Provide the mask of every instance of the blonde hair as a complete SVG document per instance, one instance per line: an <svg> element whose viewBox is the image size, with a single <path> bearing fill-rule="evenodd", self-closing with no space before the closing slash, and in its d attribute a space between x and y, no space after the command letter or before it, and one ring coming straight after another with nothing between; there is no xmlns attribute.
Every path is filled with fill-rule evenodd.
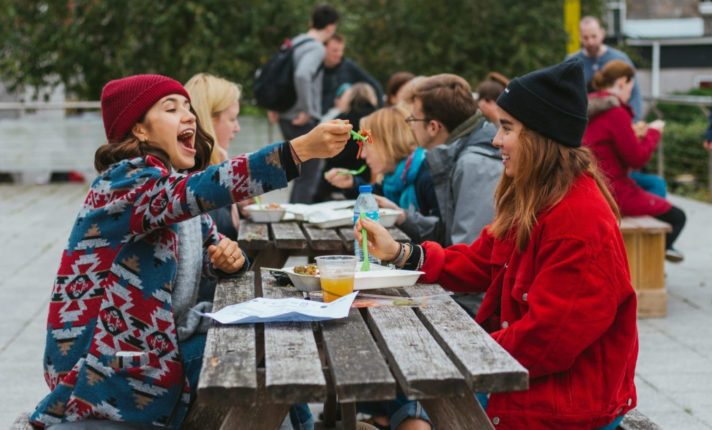
<svg viewBox="0 0 712 430"><path fill-rule="evenodd" d="M495 217L489 231L500 240L507 238L514 239L520 251L525 249L537 220L537 216L542 210L552 207L562 200L577 177L583 174L588 174L595 180L600 190L616 217L620 220L620 213L603 177L596 167L594 157L588 149L583 147L575 148L565 146L524 127L520 133L517 169L512 178L503 174L495 192Z"/></svg>
<svg viewBox="0 0 712 430"><path fill-rule="evenodd" d="M409 112L400 106L390 106L378 110L365 117L360 120L360 128L369 130L373 138L373 145L377 145L383 152L387 160L392 160L396 164L414 152L418 145L414 134L412 130L405 120Z"/></svg>
<svg viewBox="0 0 712 430"><path fill-rule="evenodd" d="M222 112L227 109L234 103L239 101L241 94L241 88L239 85L219 77L205 73L200 73L193 76L185 85L191 99L191 104L205 131L212 137L215 142L210 159L210 164L217 164L222 161L219 153L216 134L212 119L219 117Z"/></svg>

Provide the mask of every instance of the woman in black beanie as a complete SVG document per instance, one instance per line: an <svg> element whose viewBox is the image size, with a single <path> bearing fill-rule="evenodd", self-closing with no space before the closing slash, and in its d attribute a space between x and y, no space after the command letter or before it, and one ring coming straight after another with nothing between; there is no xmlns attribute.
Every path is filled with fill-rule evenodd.
<svg viewBox="0 0 712 430"><path fill-rule="evenodd" d="M359 241L361 228L368 230L369 247L374 256L406 268L424 271L421 282L436 282L449 289L460 292L487 291L475 321L530 372L530 390L477 396L497 429L614 429L636 402L634 375L638 346L636 323L636 297L630 281L623 240L618 227L618 209L587 149L580 147L585 128L587 101L581 62L567 62L514 79L497 100L501 125L493 143L501 150L505 170L495 194L495 219L470 246L461 244L445 248L433 242L399 245L379 224L364 220L356 225L355 233Z"/></svg>

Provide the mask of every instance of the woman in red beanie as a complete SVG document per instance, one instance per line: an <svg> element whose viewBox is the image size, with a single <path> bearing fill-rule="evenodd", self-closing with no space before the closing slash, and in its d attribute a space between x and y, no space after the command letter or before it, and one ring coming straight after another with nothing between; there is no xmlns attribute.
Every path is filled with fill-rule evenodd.
<svg viewBox="0 0 712 430"><path fill-rule="evenodd" d="M505 170L495 194L496 216L472 245L460 244L445 248L434 242L402 245L392 239L385 229L367 219L356 225L355 233L359 241L361 227L368 231L369 248L375 256L403 268L423 270L422 282L436 282L449 289L461 292L487 291L475 320L530 373L529 391L477 395L497 429L615 429L626 412L636 406L634 375L638 346L636 323L636 297L630 281L624 245L618 225L618 209L587 149L580 147L586 123L586 95L581 62L570 61L512 80L497 101L501 126L493 142L501 151Z"/></svg>
<svg viewBox="0 0 712 430"><path fill-rule="evenodd" d="M106 420L128 422L143 428L179 428L195 391L204 342L200 321L192 320L199 277L229 276L246 269L245 257L235 242L220 236L206 211L286 186L288 181L298 176L298 163L314 158L329 157L339 153L348 141L351 125L329 122L290 142L276 143L253 153L233 158L208 167L214 141L204 132L191 107L189 94L178 81L159 75L137 75L109 82L102 91L102 113L108 143L97 150L94 163L99 172L77 217L63 255L51 295L44 360L45 376L51 393L41 401L30 419L39 428L70 421ZM101 422L91 425L85 428L102 428Z"/></svg>

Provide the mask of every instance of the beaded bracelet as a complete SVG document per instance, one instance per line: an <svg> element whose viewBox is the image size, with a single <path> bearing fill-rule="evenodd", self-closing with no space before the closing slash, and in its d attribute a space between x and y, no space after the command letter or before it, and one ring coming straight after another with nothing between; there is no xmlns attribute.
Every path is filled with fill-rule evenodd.
<svg viewBox="0 0 712 430"><path fill-rule="evenodd" d="M403 267L411 256L413 252L413 245L411 244L402 244L401 242L401 248L402 252L400 252L398 257L394 262L394 264L398 267ZM405 252L405 249L407 245L408 251L409 252Z"/></svg>
<svg viewBox="0 0 712 430"><path fill-rule="evenodd" d="M403 243L399 242L399 250L397 256L391 261L394 265L398 266L398 264L401 260L403 257L405 253L405 251Z"/></svg>

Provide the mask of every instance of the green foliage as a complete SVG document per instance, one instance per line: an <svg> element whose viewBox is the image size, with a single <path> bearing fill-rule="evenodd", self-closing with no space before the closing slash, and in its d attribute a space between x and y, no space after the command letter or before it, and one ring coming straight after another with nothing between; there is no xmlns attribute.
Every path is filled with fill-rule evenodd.
<svg viewBox="0 0 712 430"><path fill-rule="evenodd" d="M683 105L672 103L658 103L655 108L650 111L647 118L650 120L655 119L659 117L667 121L671 121L683 123L688 123L699 119L702 114L700 108L696 106ZM674 93L677 95L704 96L712 96L712 88L698 88L682 92Z"/></svg>
<svg viewBox="0 0 712 430"><path fill-rule="evenodd" d="M111 79L136 73L162 73L184 81L197 72L206 71L243 84L249 99L254 70L275 51L283 39L306 30L313 2L300 0L261 1L255 0L226 1L222 0L135 0L113 1L79 0L0 0L0 76L11 85L41 86L62 83L79 98L97 100L104 83ZM426 0L343 0L333 3L342 15L340 30L347 38L347 53L384 83L394 71L409 70L417 74L458 73L475 85L490 69L514 76L560 61L565 55L565 34L563 30L563 0L528 2L509 0L451 0L445 3ZM584 2L584 13L599 14L603 0Z"/></svg>
<svg viewBox="0 0 712 430"><path fill-rule="evenodd" d="M670 188L674 192L679 192L692 197L699 197L708 186L708 155L702 144L702 137L708 125L707 121L698 109L696 118L688 123L671 121L666 123L662 140L665 171L665 176ZM691 175L695 178L693 183L679 185L677 179L683 175ZM648 166L655 166L657 162L657 154Z"/></svg>

